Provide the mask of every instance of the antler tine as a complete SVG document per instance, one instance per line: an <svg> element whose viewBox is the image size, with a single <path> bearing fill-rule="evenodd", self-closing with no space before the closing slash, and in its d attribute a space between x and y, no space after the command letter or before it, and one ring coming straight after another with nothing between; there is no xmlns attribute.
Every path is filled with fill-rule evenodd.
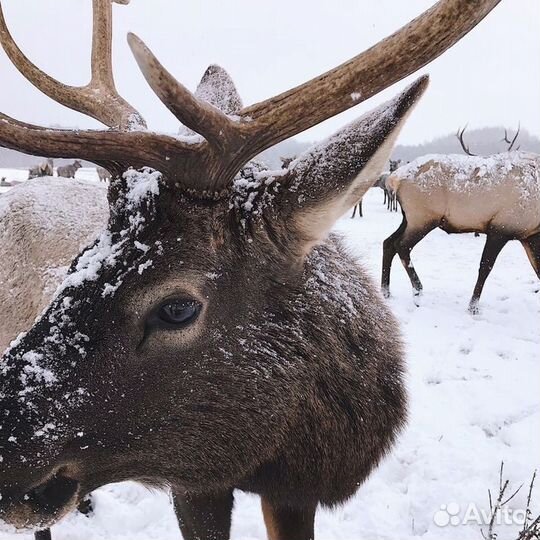
<svg viewBox="0 0 540 540"><path fill-rule="evenodd" d="M117 93L112 74L111 44L112 40L112 1L124 4L130 0L93 0L94 24L92 50L92 76L91 81L87 86L77 87L64 84L44 72L32 63L24 54L18 46L9 31L0 5L0 42L10 60L26 79L52 99L70 108L94 118L112 128L130 129L134 126L145 127L145 122L139 113Z"/></svg>
<svg viewBox="0 0 540 540"><path fill-rule="evenodd" d="M309 128L363 101L419 69L440 55L474 27L498 4L500 0L440 0L436 5L390 36L346 63L302 85L263 102L244 109L241 113L242 117L252 119L243 126L254 135L250 142L253 146L248 153L251 157L263 150L285 139Z"/></svg>
<svg viewBox="0 0 540 540"><path fill-rule="evenodd" d="M460 143L463 150L467 155L472 156L476 156L476 154L471 153L469 147L465 145L463 138L464 133L468 125L467 123L463 128L462 130L458 129L456 135Z"/></svg>
<svg viewBox="0 0 540 540"><path fill-rule="evenodd" d="M500 141L503 141L509 144L512 142L508 139L508 133L506 128L504 129L505 133L503 139Z"/></svg>
<svg viewBox="0 0 540 540"><path fill-rule="evenodd" d="M520 131L520 122L518 122L518 128L516 133L514 137L510 143L510 141L506 141L511 144L509 145L508 149L509 153L512 149L519 135ZM520 147L516 148L519 149L519 148Z"/></svg>
<svg viewBox="0 0 540 540"><path fill-rule="evenodd" d="M167 162L163 155L171 155L187 162L195 156L201 145L183 145L174 137L143 131L91 130L67 130L46 128L18 121L0 112L0 146L31 154L57 158L68 157L75 157L88 160L96 163L118 165L119 170L123 170L128 166L138 167L147 166L156 166L165 173L167 169ZM168 166L174 168L176 160Z"/></svg>
<svg viewBox="0 0 540 540"><path fill-rule="evenodd" d="M169 73L142 40L132 33L128 33L128 42L136 60L146 80L154 92L171 112L187 127L205 137L210 144L221 153L227 151L238 138L238 132L232 120L217 108L204 101L199 99Z"/></svg>

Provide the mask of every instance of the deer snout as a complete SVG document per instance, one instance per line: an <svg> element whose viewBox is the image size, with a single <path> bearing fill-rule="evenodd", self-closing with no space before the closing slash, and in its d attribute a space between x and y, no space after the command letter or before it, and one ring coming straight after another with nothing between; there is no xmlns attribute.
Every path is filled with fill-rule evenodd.
<svg viewBox="0 0 540 540"><path fill-rule="evenodd" d="M26 487L19 485L6 489L0 501L0 519L18 529L45 528L57 521L76 507L79 499L80 489L80 481L77 477L74 467L67 465L63 465L43 476L38 482Z"/></svg>

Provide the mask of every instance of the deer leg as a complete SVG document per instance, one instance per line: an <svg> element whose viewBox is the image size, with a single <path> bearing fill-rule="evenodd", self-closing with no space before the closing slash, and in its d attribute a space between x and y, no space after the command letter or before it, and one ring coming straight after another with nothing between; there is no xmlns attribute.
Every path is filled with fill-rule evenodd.
<svg viewBox="0 0 540 540"><path fill-rule="evenodd" d="M397 242L403 235L407 227L407 222L405 214L401 223L397 230L383 242L383 258L382 265L381 288L383 294L387 299L390 295L389 291L391 268L392 262L397 252Z"/></svg>
<svg viewBox="0 0 540 540"><path fill-rule="evenodd" d="M358 204L359 213L359 217L363 217L363 206L362 208L363 201L361 198Z"/></svg>
<svg viewBox="0 0 540 540"><path fill-rule="evenodd" d="M478 304L485 282L491 271L497 257L504 246L508 242L509 238L494 234L488 234L486 240L479 267L478 278L469 305L469 312L473 313L473 314L478 312Z"/></svg>
<svg viewBox="0 0 540 540"><path fill-rule="evenodd" d="M231 490L221 494L201 495L194 495L186 493L173 492L174 506L180 529L185 540L229 540L230 536L231 518L233 503L233 494Z"/></svg>
<svg viewBox="0 0 540 540"><path fill-rule="evenodd" d="M522 240L522 244L526 252L530 262L539 279L540 277L540 233L538 233L524 240Z"/></svg>
<svg viewBox="0 0 540 540"><path fill-rule="evenodd" d="M403 234L400 239L396 241L396 250L411 282L414 296L418 296L422 293L423 286L410 258L410 254L415 245L427 235L431 231L436 228L437 224L429 224L420 229L409 227Z"/></svg>
<svg viewBox="0 0 540 540"><path fill-rule="evenodd" d="M268 540L314 540L314 522L316 510L316 505L314 506L295 508L277 506L262 497L262 509L268 536Z"/></svg>
<svg viewBox="0 0 540 540"><path fill-rule="evenodd" d="M387 203L387 191L384 187L383 191L384 195L384 199L383 204L386 205Z"/></svg>
<svg viewBox="0 0 540 540"><path fill-rule="evenodd" d="M354 219L357 209L358 204L357 206L356 204L353 208L353 213L351 217L351 219Z"/></svg>

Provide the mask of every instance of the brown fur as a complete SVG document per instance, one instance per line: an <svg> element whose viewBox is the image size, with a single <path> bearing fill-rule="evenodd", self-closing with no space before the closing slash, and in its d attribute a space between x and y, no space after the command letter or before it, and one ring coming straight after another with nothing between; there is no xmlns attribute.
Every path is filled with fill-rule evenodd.
<svg viewBox="0 0 540 540"><path fill-rule="evenodd" d="M274 176L250 165L241 172L248 184L235 184L225 199L208 200L173 194L169 182L159 181L159 195L149 195L133 206L127 179L116 179L110 188L111 216L106 234L72 264L71 275L78 276L85 257L96 249L107 253L111 242L123 251L116 261L101 265L95 279L65 286L33 328L4 355L0 389L3 414L0 517L16 525L49 524L77 505L83 496L102 484L129 479L172 487L179 521L188 538L228 537L232 488L258 493L274 511L278 531L307 515L307 539L316 506L338 504L352 495L390 448L405 420L402 349L395 322L365 273L334 237L325 240L334 222L370 187L389 155L398 132L420 92L415 85L390 104L364 117L300 157L288 171ZM182 330L167 330L150 323L156 306L171 295L195 299L202 307L196 322ZM131 173L142 183L153 172Z"/></svg>

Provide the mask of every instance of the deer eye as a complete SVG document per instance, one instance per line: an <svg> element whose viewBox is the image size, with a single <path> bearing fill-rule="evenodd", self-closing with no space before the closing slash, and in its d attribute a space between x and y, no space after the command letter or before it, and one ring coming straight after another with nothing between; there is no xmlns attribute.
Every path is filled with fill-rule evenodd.
<svg viewBox="0 0 540 540"><path fill-rule="evenodd" d="M193 300L177 299L169 300L161 305L158 309L157 316L159 320L169 326L184 326L190 324L195 321L200 311L201 307L199 303Z"/></svg>

